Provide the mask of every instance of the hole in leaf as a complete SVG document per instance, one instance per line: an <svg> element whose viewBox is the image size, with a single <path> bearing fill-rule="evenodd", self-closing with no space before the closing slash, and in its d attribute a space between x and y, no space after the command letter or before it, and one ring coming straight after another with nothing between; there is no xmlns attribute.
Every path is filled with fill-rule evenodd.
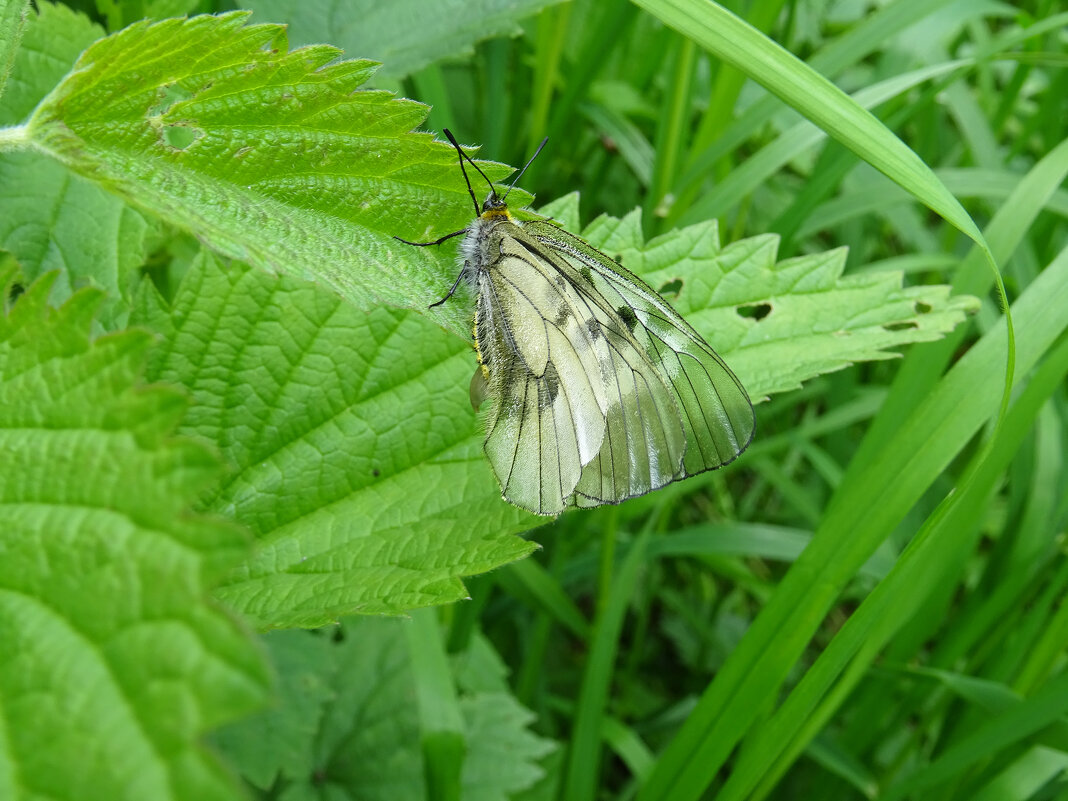
<svg viewBox="0 0 1068 801"><path fill-rule="evenodd" d="M735 308L739 316L757 321L761 320L767 316L772 310L772 306L768 303L759 303L739 306Z"/></svg>
<svg viewBox="0 0 1068 801"><path fill-rule="evenodd" d="M934 309L931 305L925 302L921 301L917 301L915 304L915 309L917 313L925 314L930 312Z"/></svg>
<svg viewBox="0 0 1068 801"><path fill-rule="evenodd" d="M918 328L918 325L912 321L906 321L897 323L885 324L881 327L888 331L898 331Z"/></svg>
<svg viewBox="0 0 1068 801"><path fill-rule="evenodd" d="M160 94L159 102L149 109L149 116L161 116L165 114L176 104L193 97L193 93L180 86L172 84L163 88Z"/></svg>
<svg viewBox="0 0 1068 801"><path fill-rule="evenodd" d="M683 281L677 278L663 284L658 291L659 294L663 296L669 296L676 299L680 294L683 286Z"/></svg>
<svg viewBox="0 0 1068 801"><path fill-rule="evenodd" d="M164 127L163 132L163 139L166 145L179 150L185 150L201 137L202 133L198 130L184 125L169 125Z"/></svg>

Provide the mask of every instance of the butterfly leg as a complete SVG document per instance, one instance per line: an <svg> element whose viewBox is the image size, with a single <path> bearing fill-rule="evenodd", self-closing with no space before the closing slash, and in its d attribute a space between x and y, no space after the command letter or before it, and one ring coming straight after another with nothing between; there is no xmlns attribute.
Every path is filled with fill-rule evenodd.
<svg viewBox="0 0 1068 801"><path fill-rule="evenodd" d="M393 238L405 244L420 247L436 246L441 244L450 239L467 233L467 229L463 229L446 235L436 240L427 242L415 242L403 239L394 235Z"/></svg>
<svg viewBox="0 0 1068 801"><path fill-rule="evenodd" d="M464 276L468 274L469 268L469 263L465 261L463 269L461 270L449 291L445 296L438 301L432 304L427 308L433 308L442 304L452 297Z"/></svg>

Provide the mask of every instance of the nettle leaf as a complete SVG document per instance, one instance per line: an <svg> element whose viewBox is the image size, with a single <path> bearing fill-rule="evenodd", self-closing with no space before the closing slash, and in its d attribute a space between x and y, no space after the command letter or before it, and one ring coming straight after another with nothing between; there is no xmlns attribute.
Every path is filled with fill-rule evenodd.
<svg viewBox="0 0 1068 801"><path fill-rule="evenodd" d="M0 243L19 260L24 278L29 282L52 270L61 270L53 290L53 300L63 302L76 288L95 286L108 291L108 302L121 311L131 271L142 263L146 255L146 237L152 226L140 213L93 182L71 172L42 153L0 153ZM17 50L9 83L0 103L0 126L20 123L72 67L81 52L104 33L101 28L70 8L41 1L36 14L30 13L21 47Z"/></svg>
<svg viewBox="0 0 1068 801"><path fill-rule="evenodd" d="M445 292L455 271L452 261L432 248L411 248L394 241L393 235L422 240L430 228L462 229L472 211L453 148L424 133L410 132L426 117L426 106L379 91L356 91L378 67L368 60L338 61L342 51L322 44L290 51L281 25L246 25L247 11L222 15L139 23L91 45L68 75L34 112L26 131L34 147L173 224L190 231L216 251L271 271L281 271L324 284L361 309L379 304L423 308ZM467 326L452 309L441 312L458 331ZM485 165L489 174L502 177L511 170L501 165Z"/></svg>
<svg viewBox="0 0 1068 801"><path fill-rule="evenodd" d="M464 57L472 54L476 43L492 37L521 35L518 21L562 0L436 0L432 4L421 0L394 0L385 4L379 0L330 0L308 3L303 0L239 0L238 6L254 11L256 21L287 22L291 40L298 44L329 41L351 52L383 62L381 76L399 79L442 59Z"/></svg>
<svg viewBox="0 0 1068 801"><path fill-rule="evenodd" d="M355 612L392 613L467 597L458 577L480 573L527 555L536 546L513 535L543 522L503 502L482 451L477 419L470 406L467 387L476 363L470 346L414 313L383 308L364 313L315 285L234 265L224 272L209 255L195 264L178 291L172 311L147 306L136 316L165 334L149 368L150 378L187 387L195 401L180 430L216 443L231 469L204 505L249 527L257 540L256 554L217 589L220 597L262 627L316 626Z"/></svg>
<svg viewBox="0 0 1068 801"><path fill-rule="evenodd" d="M659 289L730 365L754 400L799 387L803 381L859 362L899 357L890 348L939 339L977 309L980 301L970 296L950 296L949 285L902 286L902 273L889 271L842 276L847 255L844 248L775 262L779 237L765 234L721 246L715 220L673 231L647 242L642 237L640 211L636 210L621 219L602 215L581 233L584 238ZM541 209L545 213L572 226L577 218L577 196L573 195Z"/></svg>
<svg viewBox="0 0 1068 801"><path fill-rule="evenodd" d="M262 790L269 790L279 777L306 780L317 772L315 742L324 711L337 697L335 647L331 632L310 633L298 630L272 632L261 637L276 678L276 700L269 708L213 732L210 739L216 747L250 784ZM347 678L362 684L364 677L354 674Z"/></svg>
<svg viewBox="0 0 1068 801"><path fill-rule="evenodd" d="M202 445L170 437L186 403L173 389L137 387L139 372L152 338L145 332L128 332L89 342L88 331L101 295L92 289L77 293L57 311L47 306L52 275L33 283L0 321L0 498L5 520L0 529L0 706L5 743L0 760L0 797L67 799L235 799L241 797L230 774L196 742L206 730L240 717L264 702L267 680L261 657L238 624L206 599L211 582L243 555L246 538L233 524L187 512L188 504L218 470L217 460ZM0 279L6 298L11 271Z"/></svg>
<svg viewBox="0 0 1068 801"><path fill-rule="evenodd" d="M426 797L415 682L404 628L410 621L354 617L343 624L341 641L312 632L271 632L262 638L279 673L280 702L272 709L226 727L214 741L252 784L265 789L275 783L284 789L283 798L320 798L324 782L340 797L387 801ZM462 798L474 801L506 801L513 794L533 785L544 773L536 762L556 747L553 742L534 735L528 728L534 717L503 686L497 690L461 688L459 704L464 723L465 756L461 774ZM485 641L478 637L462 655L465 669L488 659L500 660ZM454 662L454 681L461 683L462 675Z"/></svg>

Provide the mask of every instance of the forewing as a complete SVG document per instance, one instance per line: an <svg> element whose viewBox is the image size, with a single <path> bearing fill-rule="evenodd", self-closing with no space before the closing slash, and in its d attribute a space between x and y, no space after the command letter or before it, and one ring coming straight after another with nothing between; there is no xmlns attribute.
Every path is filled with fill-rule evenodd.
<svg viewBox="0 0 1068 801"><path fill-rule="evenodd" d="M729 463L749 445L755 428L755 416L748 395L736 377L715 352L669 304L641 280L580 239L547 222L526 223L526 233L556 258L558 270L567 271L560 262L565 262L573 273L572 280L578 283L587 282L590 288L589 297L603 301L628 328L630 334L655 366L663 381L669 386L685 432L686 444L682 475L691 475ZM585 474L580 481L580 489L585 483Z"/></svg>
<svg viewBox="0 0 1068 801"><path fill-rule="evenodd" d="M476 328L481 357L489 375L489 394L494 402L487 421L485 450L506 499L537 514L558 514L574 491L583 467L599 453L605 433L607 401L602 376L608 348L592 339L568 296L553 281L553 276L530 259L509 253L510 239L505 230L489 245L498 257L489 262L479 277ZM536 356L543 349L546 356L542 364ZM542 340L531 347L531 339Z"/></svg>
<svg viewBox="0 0 1068 801"><path fill-rule="evenodd" d="M490 242L490 252L500 256L488 262L479 279L479 299L476 317L480 351L490 374L490 395L496 400L488 422L485 449L508 500L540 514L556 514L577 494L585 505L622 500L662 486L679 475L685 446L684 434L672 394L625 325L611 309L589 297L587 288L577 285L516 225L502 222L500 235ZM528 337L544 338L547 355L541 376L533 370L542 345L530 346Z"/></svg>

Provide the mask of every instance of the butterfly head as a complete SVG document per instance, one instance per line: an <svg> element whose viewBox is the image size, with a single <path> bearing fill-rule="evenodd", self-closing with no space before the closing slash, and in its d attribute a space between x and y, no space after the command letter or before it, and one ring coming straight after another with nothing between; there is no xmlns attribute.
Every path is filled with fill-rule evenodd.
<svg viewBox="0 0 1068 801"><path fill-rule="evenodd" d="M507 203L502 197L498 196L495 191L492 191L482 204L480 218L486 220L504 218L511 218Z"/></svg>

